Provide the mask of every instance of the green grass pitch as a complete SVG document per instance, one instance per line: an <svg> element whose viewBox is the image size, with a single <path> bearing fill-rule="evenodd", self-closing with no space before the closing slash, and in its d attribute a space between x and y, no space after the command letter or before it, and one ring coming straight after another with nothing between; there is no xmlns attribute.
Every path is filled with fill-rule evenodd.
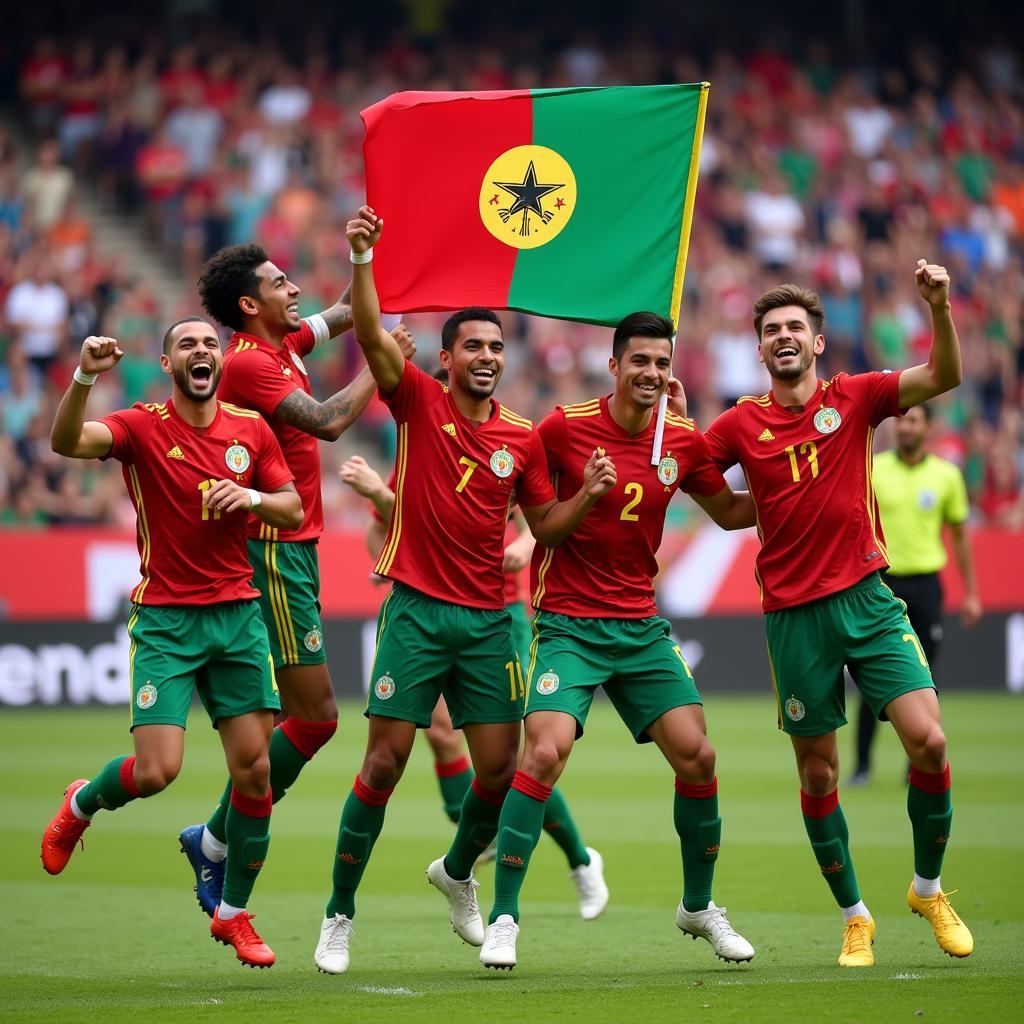
<svg viewBox="0 0 1024 1024"><path fill-rule="evenodd" d="M39 837L69 780L94 773L110 757L129 750L125 712L11 712L0 715L0 789L3 809L0 1016L5 1022L308 1021L716 1021L1004 1021L1020 1019L1024 928L1024 701L1005 695L947 695L943 705L953 767L955 819L942 879L977 940L974 956L957 962L940 953L926 923L910 914L903 901L913 870L899 747L888 728L879 737L875 782L865 789L842 789L863 896L878 921L875 968L844 972L835 965L842 925L804 836L789 743L775 729L771 698L723 699L707 693L707 711L718 764L724 832L715 897L758 950L753 964L728 966L676 930L673 916L681 891L678 845L671 821L672 777L653 747L636 748L606 703L596 705L586 736L574 752L563 786L587 842L603 851L612 900L602 919L580 921L563 857L549 839L542 839L525 886L518 968L511 974L486 971L449 929L443 898L426 884L424 868L445 850L452 830L441 811L427 747L420 745L393 800L360 894L351 968L342 978L317 974L311 962L327 895L338 815L362 754L366 727L355 705L344 706L340 733L274 811L271 852L252 901L258 928L279 956L271 971L250 971L210 937L175 837L182 826L204 819L220 788L223 772L219 743L199 711L193 715L182 776L167 793L112 814L101 812L63 876L46 877L38 860ZM481 869L481 904L489 906L494 873ZM853 742L849 728L840 737L845 755Z"/></svg>

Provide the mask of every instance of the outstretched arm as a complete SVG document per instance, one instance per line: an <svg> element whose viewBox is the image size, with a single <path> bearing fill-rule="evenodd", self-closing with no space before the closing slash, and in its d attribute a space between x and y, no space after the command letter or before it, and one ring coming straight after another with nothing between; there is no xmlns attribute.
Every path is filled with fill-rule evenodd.
<svg viewBox="0 0 1024 1024"><path fill-rule="evenodd" d="M548 548L557 546L579 526L599 499L613 487L617 478L614 464L600 447L591 456L583 472L583 483L575 495L564 501L551 501L543 505L521 508L531 532L538 542Z"/></svg>
<svg viewBox="0 0 1024 1024"><path fill-rule="evenodd" d="M85 420L85 409L93 381L83 384L78 375L92 376L109 371L119 362L123 354L114 338L89 336L83 343L77 374L59 403L51 431L51 447L54 452L67 457L82 459L98 458L108 454L113 444L113 436L109 428L103 423Z"/></svg>
<svg viewBox="0 0 1024 1024"><path fill-rule="evenodd" d="M329 399L319 402L298 387L283 399L274 411L274 417L318 438L334 441L360 417L377 387L377 383L368 366L364 368L352 382ZM414 338L404 325L398 325L388 335L396 345L403 360L415 354Z"/></svg>
<svg viewBox="0 0 1024 1024"><path fill-rule="evenodd" d="M904 370L900 375L898 397L900 407L905 409L929 400L958 386L962 379L961 353L954 323L952 319L949 298L950 279L945 267L929 264L923 259L919 259L916 271L916 279L919 291L930 307L933 325L932 343L928 362Z"/></svg>
<svg viewBox="0 0 1024 1024"><path fill-rule="evenodd" d="M353 318L357 341L363 350L370 371L381 391L389 395L397 388L403 374L405 361L397 342L383 327L381 322L379 301L373 277L372 262L354 263L351 289ZM354 259L365 259L380 238L384 222L369 206L362 206L354 219L348 222L346 233L350 243Z"/></svg>
<svg viewBox="0 0 1024 1024"><path fill-rule="evenodd" d="M754 502L748 490L735 492L727 485L723 490L712 496L690 494L693 499L717 525L726 530L735 530L756 526L756 512Z"/></svg>

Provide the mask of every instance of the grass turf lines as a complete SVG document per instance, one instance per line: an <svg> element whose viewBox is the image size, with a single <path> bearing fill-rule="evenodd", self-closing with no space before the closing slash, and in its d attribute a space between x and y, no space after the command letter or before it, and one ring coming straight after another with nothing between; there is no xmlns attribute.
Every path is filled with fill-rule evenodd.
<svg viewBox="0 0 1024 1024"><path fill-rule="evenodd" d="M955 962L938 950L929 927L904 905L913 867L900 749L889 728L878 736L875 779L866 789L840 787L863 895L878 923L874 969L842 970L835 966L843 927L804 835L789 743L775 728L771 698L718 698L706 693L711 738L718 752L723 839L714 897L758 951L752 965L728 966L674 928L674 914L681 892L678 840L672 828L672 776L653 747L636 748L606 702L597 703L563 783L585 840L603 853L612 902L600 920L582 922L564 859L550 839L542 838L524 888L518 968L511 974L486 971L449 929L445 901L425 882L425 866L446 849L452 830L442 812L428 750L421 740L392 803L361 888L349 972L338 978L318 974L311 961L326 900L339 811L361 758L366 726L355 704L342 707L341 729L274 812L270 853L250 908L279 961L269 972L250 972L208 937L208 920L195 905L190 874L175 837L184 825L203 820L220 790L224 769L218 740L199 710L192 717L182 775L167 792L114 813L101 812L61 877L46 877L39 862L39 839L68 781L97 771L108 758L130 750L125 711L8 712L0 715L0 790L3 794L0 1015L4 1021L310 1021L320 1019L438 1021L540 1020L875 1021L988 1021L1014 1019L1020 1011L1024 898L1020 869L1024 852L1024 701L1004 695L944 695L944 718L952 754L955 818L942 880L975 935L976 952ZM492 895L493 868L479 871L483 909ZM840 746L851 764L852 729L845 729Z"/></svg>

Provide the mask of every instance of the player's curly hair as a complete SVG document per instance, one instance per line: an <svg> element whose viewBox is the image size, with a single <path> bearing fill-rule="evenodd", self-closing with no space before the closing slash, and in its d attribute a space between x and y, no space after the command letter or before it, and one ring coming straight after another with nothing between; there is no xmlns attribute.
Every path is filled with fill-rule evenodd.
<svg viewBox="0 0 1024 1024"><path fill-rule="evenodd" d="M823 306L817 292L791 283L786 283L769 290L757 299L753 307L754 320L753 324L757 337L760 342L763 319L769 311L786 306L799 306L806 310L810 326L815 336L821 334L825 317Z"/></svg>
<svg viewBox="0 0 1024 1024"><path fill-rule="evenodd" d="M259 293L259 280L255 269L270 259L263 247L255 243L225 246L212 256L204 265L197 283L198 292L205 310L218 322L234 330L240 330L243 325L239 299L244 296L258 297Z"/></svg>
<svg viewBox="0 0 1024 1024"><path fill-rule="evenodd" d="M657 313L646 311L638 311L625 316L615 328L612 345L612 356L617 362L621 360L631 338L638 337L671 340L676 334L671 320Z"/></svg>

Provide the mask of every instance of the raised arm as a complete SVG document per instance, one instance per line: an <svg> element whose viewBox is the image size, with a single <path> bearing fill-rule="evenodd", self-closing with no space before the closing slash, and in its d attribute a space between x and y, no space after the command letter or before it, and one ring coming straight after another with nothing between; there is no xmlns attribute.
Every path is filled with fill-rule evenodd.
<svg viewBox="0 0 1024 1024"><path fill-rule="evenodd" d="M528 526L536 541L549 548L557 546L579 526L599 499L614 486L617 478L614 464L602 449L596 449L589 459L583 473L583 483L575 495L565 501L551 501L543 505L521 508Z"/></svg>
<svg viewBox="0 0 1024 1024"><path fill-rule="evenodd" d="M735 492L727 485L723 490L711 496L691 494L693 499L717 525L726 530L734 530L756 526L756 512L754 503L748 490Z"/></svg>
<svg viewBox="0 0 1024 1024"><path fill-rule="evenodd" d="M379 302L373 277L372 262L372 248L379 241L383 227L383 221L369 206L362 206L354 219L348 222L346 233L352 249L353 275L351 288L352 312L357 341L363 350L371 374L384 394L392 394L398 386L404 371L404 358L397 341L382 327Z"/></svg>
<svg viewBox="0 0 1024 1024"><path fill-rule="evenodd" d="M78 371L58 405L50 436L52 451L67 457L82 459L98 458L108 454L113 444L113 436L109 428L103 423L85 420L85 408L96 375L111 370L124 355L114 338L89 336L83 343Z"/></svg>
<svg viewBox="0 0 1024 1024"><path fill-rule="evenodd" d="M952 317L949 296L950 279L945 267L929 264L923 259L919 259L915 275L919 291L930 307L933 326L932 342L927 363L905 369L900 375L898 397L901 408L907 408L929 400L958 386L963 378L960 347Z"/></svg>
<svg viewBox="0 0 1024 1024"><path fill-rule="evenodd" d="M335 338L352 328L353 324L351 305L351 282L336 302L330 307L324 310L320 314L327 326L330 338Z"/></svg>
<svg viewBox="0 0 1024 1024"><path fill-rule="evenodd" d="M323 440L335 440L360 417L378 385L368 367L364 367L348 386L321 403L297 387L281 401L273 413L275 418ZM401 323L387 334L397 348L403 361L415 354L415 345L412 334Z"/></svg>

